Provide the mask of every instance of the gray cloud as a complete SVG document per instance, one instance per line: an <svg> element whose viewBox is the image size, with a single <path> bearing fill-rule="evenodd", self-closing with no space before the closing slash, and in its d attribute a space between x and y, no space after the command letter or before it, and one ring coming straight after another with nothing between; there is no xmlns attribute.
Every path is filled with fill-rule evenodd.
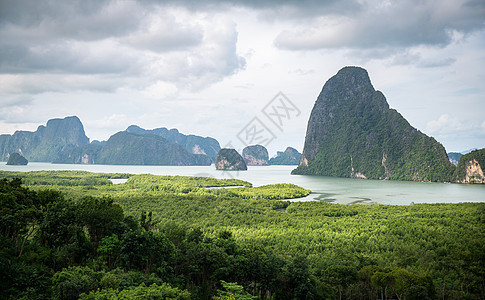
<svg viewBox="0 0 485 300"><path fill-rule="evenodd" d="M483 17L485 13L485 1L461 1L453 0L441 1L435 0L433 1L400 1L396 2L384 1L380 2L370 1L359 10L350 13L334 14L323 14L303 23L298 29L283 30L275 39L274 44L281 49L292 50L311 50L327 48L361 48L365 49L385 47L394 47L398 48L425 45L444 46L451 42L454 31L466 34L484 28Z"/></svg>
<svg viewBox="0 0 485 300"><path fill-rule="evenodd" d="M175 83L179 88L198 89L205 85L209 85L237 72L245 67L245 59L236 53L237 33L235 25L227 19L222 19L205 14L194 14L178 4L143 1L40 1L21 1L0 1L0 74L17 74L23 77L14 79L10 86L1 88L0 91L39 93L50 91L63 91L85 89L95 91L114 91L122 84L142 89L160 80ZM47 77L55 82L46 82Z"/></svg>
<svg viewBox="0 0 485 300"><path fill-rule="evenodd" d="M32 103L33 99L31 96L27 96L23 95L23 96L3 97L0 99L0 103L2 107L6 108L7 107L20 106L24 106L29 105Z"/></svg>

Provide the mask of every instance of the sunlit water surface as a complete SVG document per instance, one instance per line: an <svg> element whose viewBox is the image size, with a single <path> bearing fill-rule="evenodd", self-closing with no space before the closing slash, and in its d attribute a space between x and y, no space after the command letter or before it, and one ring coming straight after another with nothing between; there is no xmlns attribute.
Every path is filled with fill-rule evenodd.
<svg viewBox="0 0 485 300"><path fill-rule="evenodd" d="M446 203L469 202L485 202L485 185L473 185L441 183L409 182L369 180L315 176L291 175L291 171L296 166L250 166L247 171L217 171L214 166L137 166L115 165L83 165L39 163L31 162L26 166L8 166L4 163L0 164L0 170L15 171L62 170L83 170L91 172L144 174L166 175L199 176L219 178L235 178L249 181L255 186L277 183L292 183L311 190L311 194L307 197L296 200L299 201L323 201L343 204L368 203L407 205L413 203Z"/></svg>

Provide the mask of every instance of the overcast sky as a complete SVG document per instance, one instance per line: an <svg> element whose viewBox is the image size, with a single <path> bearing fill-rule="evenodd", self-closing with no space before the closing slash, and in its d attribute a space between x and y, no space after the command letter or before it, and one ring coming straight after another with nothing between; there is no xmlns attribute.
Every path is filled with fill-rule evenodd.
<svg viewBox="0 0 485 300"><path fill-rule="evenodd" d="M357 65L367 69L375 89L382 91L391 107L396 109L415 127L440 141L449 152L485 147L485 0L442 0L368 1L364 0L250 1L237 0L229 1L97 1L36 1L0 0L0 133L12 134L16 130L34 130L49 119L75 115L83 122L87 136L92 139L103 140L133 124L149 129L160 127L177 128L182 132L214 137L224 146L230 144L237 149L245 145L240 133L255 124L272 134L268 149L271 156L289 146L302 150L308 119L314 103L324 83L344 66ZM266 112L283 98L292 110L278 123ZM280 91L285 97L271 102Z"/></svg>

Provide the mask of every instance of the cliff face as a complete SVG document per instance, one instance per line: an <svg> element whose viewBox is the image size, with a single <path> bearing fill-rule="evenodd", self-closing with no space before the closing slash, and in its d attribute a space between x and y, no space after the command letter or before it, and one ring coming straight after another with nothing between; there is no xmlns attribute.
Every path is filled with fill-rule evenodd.
<svg viewBox="0 0 485 300"><path fill-rule="evenodd" d="M485 148L476 150L462 156L461 156L456 170L455 171L453 178L455 182L464 183L476 183L485 184L485 177L484 173L485 169Z"/></svg>
<svg viewBox="0 0 485 300"><path fill-rule="evenodd" d="M291 147L287 147L285 151L283 152L277 151L277 156L270 159L269 161L270 165L298 165L299 162L301 158L301 153L300 153L295 149Z"/></svg>
<svg viewBox="0 0 485 300"><path fill-rule="evenodd" d="M234 149L223 148L219 151L215 162L215 166L217 170L247 170L247 166L242 156Z"/></svg>
<svg viewBox="0 0 485 300"><path fill-rule="evenodd" d="M187 152L181 145L168 142L167 140L160 136L149 134L140 135L124 131L115 134L109 138L97 157L97 164L142 165L177 165L181 166L196 165L210 165L210 158L206 156L195 155Z"/></svg>
<svg viewBox="0 0 485 300"><path fill-rule="evenodd" d="M128 132L138 134L138 135L151 134L160 136L164 138L169 142L178 144L185 148L186 151L193 154L204 154L208 156L214 162L218 152L221 148L219 143L216 139L209 137L203 137L195 135L186 135L181 133L176 129L158 128L151 130L147 130L135 125L131 125L125 130Z"/></svg>
<svg viewBox="0 0 485 300"><path fill-rule="evenodd" d="M35 132L21 131L17 131L12 135L2 135L0 138L0 150L1 160L6 160L9 153L18 152L30 161L52 162L57 156L59 152L88 144L89 140L85 134L83 126L80 120L75 116L59 119L52 119L47 122L46 126L39 126Z"/></svg>
<svg viewBox="0 0 485 300"><path fill-rule="evenodd" d="M59 153L53 163L66 164L94 164L98 162L97 158L103 147L104 143L96 142L92 142L92 143L71 149L67 149Z"/></svg>
<svg viewBox="0 0 485 300"><path fill-rule="evenodd" d="M267 149L264 146L260 145L250 145L252 146L248 146L243 149L242 155L247 165L256 166L265 166L269 165L269 157Z"/></svg>
<svg viewBox="0 0 485 300"><path fill-rule="evenodd" d="M454 168L449 161L443 146L433 138L427 136L411 126L396 110L390 109L385 97L381 92L375 90L371 83L366 70L358 67L345 67L334 76L326 82L315 103L309 119L303 153L298 167L291 173L296 174L322 175L346 177L427 181L449 181Z"/></svg>

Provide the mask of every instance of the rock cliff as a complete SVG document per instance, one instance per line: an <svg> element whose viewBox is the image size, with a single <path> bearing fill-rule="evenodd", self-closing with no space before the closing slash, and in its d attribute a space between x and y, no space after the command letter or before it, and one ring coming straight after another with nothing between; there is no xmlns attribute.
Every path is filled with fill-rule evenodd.
<svg viewBox="0 0 485 300"><path fill-rule="evenodd" d="M52 119L47 122L46 126L41 125L35 132L23 131L17 131L12 135L0 135L0 156L3 161L7 160L9 153L18 152L30 161L48 162L52 162L61 151L85 145L89 143L89 138L85 135L84 128L79 118L75 116L71 116L63 119Z"/></svg>
<svg viewBox="0 0 485 300"><path fill-rule="evenodd" d="M485 184L485 178L484 174L485 168L485 148L476 150L462 156L461 156L453 177L455 182L464 183L478 183Z"/></svg>
<svg viewBox="0 0 485 300"><path fill-rule="evenodd" d="M242 156L234 149L223 148L218 152L215 163L216 170L247 170L247 166Z"/></svg>
<svg viewBox="0 0 485 300"><path fill-rule="evenodd" d="M323 175L345 177L426 181L449 181L454 170L454 166L449 161L443 146L433 138L427 136L411 126L396 110L390 109L386 99L382 93L374 89L366 70L358 67L345 67L326 82L315 103L309 119L303 153L298 167L291 173L296 174Z"/></svg>
<svg viewBox="0 0 485 300"><path fill-rule="evenodd" d="M254 166L265 166L269 165L269 157L267 149L264 146L260 145L252 145L245 147L242 152L242 155L247 165Z"/></svg>

